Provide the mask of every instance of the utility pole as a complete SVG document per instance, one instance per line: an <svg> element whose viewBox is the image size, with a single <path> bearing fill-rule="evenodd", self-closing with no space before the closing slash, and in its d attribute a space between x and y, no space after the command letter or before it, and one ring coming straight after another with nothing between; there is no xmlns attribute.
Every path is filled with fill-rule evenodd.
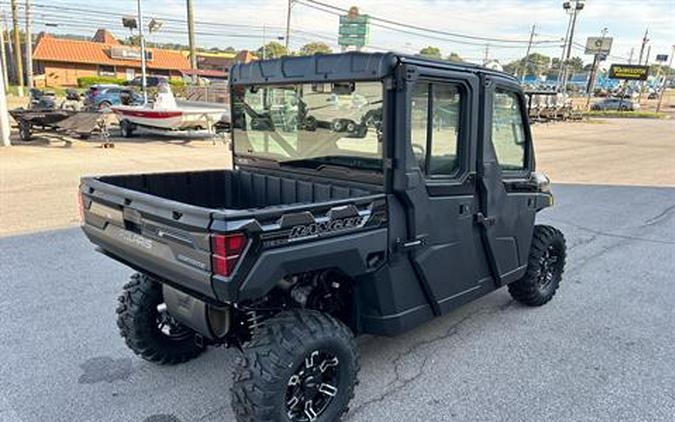
<svg viewBox="0 0 675 422"><path fill-rule="evenodd" d="M7 106L5 89L4 78L0 78L0 142L2 146L7 147L11 146L10 137L10 129ZM6 73L5 65L5 61L3 57L3 60L0 60L0 66L3 73Z"/></svg>
<svg viewBox="0 0 675 422"><path fill-rule="evenodd" d="M521 83L523 83L525 78L530 57L530 53L533 41L535 35L535 31L536 25L534 24L533 23L526 52L525 58L523 62L521 77Z"/></svg>
<svg viewBox="0 0 675 422"><path fill-rule="evenodd" d="M648 28L647 28L643 37L640 50L638 62L638 66L643 64L643 57L645 50L645 48L649 40L648 37ZM641 103L642 95L644 87L644 81L640 81L639 83L638 104L640 104Z"/></svg>
<svg viewBox="0 0 675 422"><path fill-rule="evenodd" d="M648 28L647 28L643 37L639 55L638 65L642 65L643 56L647 42L649 41L648 36Z"/></svg>
<svg viewBox="0 0 675 422"><path fill-rule="evenodd" d="M675 55L675 45L673 45L671 50L671 54L668 66L666 70L664 75L664 79L659 96L659 100L657 105L656 112L660 112L664 95L668 80L669 73L671 72L673 64L673 55Z"/></svg>
<svg viewBox="0 0 675 422"><path fill-rule="evenodd" d="M287 54L289 50L290 30L291 12L293 4L293 0L288 0L287 11L286 25L285 40L285 45Z"/></svg>
<svg viewBox="0 0 675 422"><path fill-rule="evenodd" d="M23 70L21 49L18 19L17 7L16 0L11 0L11 7L13 27L13 32L14 52L16 64L16 74L18 89L18 95L23 97L24 93L23 89L24 83Z"/></svg>
<svg viewBox="0 0 675 422"><path fill-rule="evenodd" d="M195 41L194 26L193 4L193 0L186 0L187 9L188 32L190 55L190 62L192 70L197 68L197 62Z"/></svg>
<svg viewBox="0 0 675 422"><path fill-rule="evenodd" d="M30 4L30 0L25 0L25 7L26 27L25 31L26 47L26 66L27 86L29 90L33 87L33 73L32 50L32 42L31 19Z"/></svg>
<svg viewBox="0 0 675 422"><path fill-rule="evenodd" d="M570 29L571 27L572 15L570 14L567 27L561 54L559 65L557 81L557 85L559 92L561 86L563 74L564 64L566 51L569 38Z"/></svg>
<svg viewBox="0 0 675 422"><path fill-rule="evenodd" d="M145 42L143 34L143 20L142 15L141 0L137 0L138 20L138 25L141 53L142 88L144 103L145 106L148 102L147 91L146 64L146 55Z"/></svg>
<svg viewBox="0 0 675 422"><path fill-rule="evenodd" d="M630 64L632 64L633 59L634 55L634 47L632 47L630 51L628 62Z"/></svg>
<svg viewBox="0 0 675 422"><path fill-rule="evenodd" d="M7 59L5 43L5 32L6 28L4 24L4 19L3 22L0 22L0 66L2 69L2 77L4 85L5 91L9 85L7 65ZM4 18L4 11L2 11L2 15Z"/></svg>
<svg viewBox="0 0 675 422"><path fill-rule="evenodd" d="M485 45L484 56L484 61L483 65L486 66L489 61L489 44L487 44Z"/></svg>

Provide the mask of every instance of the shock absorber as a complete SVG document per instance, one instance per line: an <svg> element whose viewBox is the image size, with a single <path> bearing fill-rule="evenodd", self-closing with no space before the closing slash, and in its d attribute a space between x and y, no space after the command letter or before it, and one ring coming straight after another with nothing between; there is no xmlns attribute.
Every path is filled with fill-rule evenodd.
<svg viewBox="0 0 675 422"><path fill-rule="evenodd" d="M249 332L253 335L256 330L263 326L263 316L259 313L254 310L250 310L246 312L246 321Z"/></svg>

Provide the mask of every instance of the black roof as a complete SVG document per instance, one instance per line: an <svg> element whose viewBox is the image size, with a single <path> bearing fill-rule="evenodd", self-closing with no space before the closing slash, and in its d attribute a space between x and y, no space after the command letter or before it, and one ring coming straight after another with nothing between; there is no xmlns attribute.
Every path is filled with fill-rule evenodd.
<svg viewBox="0 0 675 422"><path fill-rule="evenodd" d="M466 71L474 73L483 73L508 79L517 82L516 78L509 74L467 63L452 62L390 52L380 53L349 52L345 53L306 56L287 56L276 59L255 61L244 64L237 64L230 70L230 84L251 84L301 82L319 82L323 80L366 80L380 79L392 74L397 65L401 63L459 71Z"/></svg>

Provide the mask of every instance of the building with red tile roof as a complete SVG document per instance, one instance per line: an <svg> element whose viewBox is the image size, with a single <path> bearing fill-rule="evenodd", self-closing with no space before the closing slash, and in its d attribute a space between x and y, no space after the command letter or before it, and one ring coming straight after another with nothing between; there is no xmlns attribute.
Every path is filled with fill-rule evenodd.
<svg viewBox="0 0 675 422"><path fill-rule="evenodd" d="M40 34L34 49L33 58L35 64L36 74L44 74L45 86L76 86L78 78L86 76L108 76L130 80L141 74L141 56L139 48L120 44L106 29L100 29L90 41L56 38L47 34ZM151 48L147 48L147 70L149 75L166 76L172 78L181 78L181 70L190 69L190 64L186 56L179 51Z"/></svg>

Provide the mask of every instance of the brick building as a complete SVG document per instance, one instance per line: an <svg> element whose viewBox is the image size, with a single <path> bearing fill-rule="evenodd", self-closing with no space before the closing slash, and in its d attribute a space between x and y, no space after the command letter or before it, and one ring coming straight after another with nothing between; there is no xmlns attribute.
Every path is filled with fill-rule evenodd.
<svg viewBox="0 0 675 422"><path fill-rule="evenodd" d="M45 33L39 35L33 54L34 66L36 75L43 74L46 86L76 86L78 77L91 76L110 76L130 80L141 74L141 56L139 48L123 45L104 29L99 29L91 41L85 41L57 38ZM147 48L147 71L149 75L166 76L172 78L181 78L181 71L190 68L190 63L184 54L179 51L151 48Z"/></svg>

